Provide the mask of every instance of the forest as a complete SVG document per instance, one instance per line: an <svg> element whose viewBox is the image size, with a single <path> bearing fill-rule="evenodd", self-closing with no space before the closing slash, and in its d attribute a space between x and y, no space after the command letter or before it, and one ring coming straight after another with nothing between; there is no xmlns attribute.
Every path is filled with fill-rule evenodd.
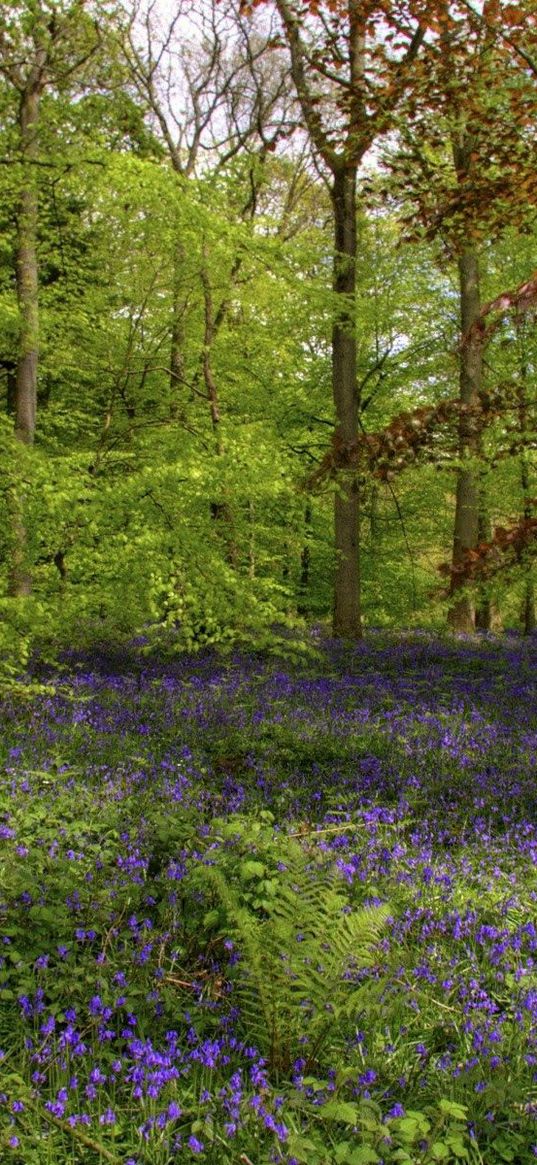
<svg viewBox="0 0 537 1165"><path fill-rule="evenodd" d="M375 1165L528 1165L537 1158L537 649L536 620L537 1L511 0L3 0L0 29L0 1161L20 1165Z"/></svg>
<svg viewBox="0 0 537 1165"><path fill-rule="evenodd" d="M175 635L183 646L256 642L274 631L331 621L334 636L359 638L365 627L449 627L456 631L534 627L535 467L535 109L537 94L533 5L412 3L235 6L223 0L167 7L47 2L6 5L0 28L2 237L0 276L2 669L16 676L35 647L147 636L156 643Z"/></svg>

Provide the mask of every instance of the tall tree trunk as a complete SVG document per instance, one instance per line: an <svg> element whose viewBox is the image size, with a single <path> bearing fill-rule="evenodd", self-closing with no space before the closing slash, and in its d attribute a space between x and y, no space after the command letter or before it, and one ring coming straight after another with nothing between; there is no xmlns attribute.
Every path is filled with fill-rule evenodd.
<svg viewBox="0 0 537 1165"><path fill-rule="evenodd" d="M15 434L22 443L31 445L34 441L36 413L39 323L37 244L38 203L35 161L37 156L37 125L39 112L40 92L32 87L21 93L19 116L20 140L23 165L23 180L17 220L16 285L20 322L15 409Z"/></svg>
<svg viewBox="0 0 537 1165"><path fill-rule="evenodd" d="M256 533L255 520L255 507L254 502L250 499L247 504L248 540L248 577L253 580L256 576L256 541L255 537Z"/></svg>
<svg viewBox="0 0 537 1165"><path fill-rule="evenodd" d="M355 328L356 258L357 244L356 221L356 166L341 166L335 170L331 193L335 227L335 244L333 285L336 296L335 319L332 336L332 383L338 435L343 444L352 442L356 436L358 420L358 405ZM349 479L342 477L335 498L334 520L336 561L333 620L333 634L337 637L360 638L362 633L361 614L359 539L360 513L360 490L356 477Z"/></svg>
<svg viewBox="0 0 537 1165"><path fill-rule="evenodd" d="M535 586L532 577L528 576L525 583L524 597L523 626L524 635L532 635L535 631L537 626L536 609L536 601Z"/></svg>
<svg viewBox="0 0 537 1165"><path fill-rule="evenodd" d="M174 248L173 259L172 312L170 344L170 420L185 420L184 398L185 376L184 353L184 317L185 307L182 283L182 268L185 256L183 245L177 242Z"/></svg>
<svg viewBox="0 0 537 1165"><path fill-rule="evenodd" d="M518 394L518 406L519 424L522 447L520 463L520 478L523 502L523 517L527 520L532 518L530 464L525 445L528 434L527 364L523 330L522 333L522 356ZM523 630L525 635L533 634L536 628L536 597L531 560L528 564L524 587L523 614Z"/></svg>
<svg viewBox="0 0 537 1165"><path fill-rule="evenodd" d="M15 416L16 402L16 388L17 380L16 371L17 365L15 361L10 360L2 362L6 372L6 410L9 416Z"/></svg>
<svg viewBox="0 0 537 1165"><path fill-rule="evenodd" d="M41 85L30 81L20 95L19 116L19 131L23 173L17 220L16 263L16 288L20 322L14 408L15 437L24 445L31 446L34 441L36 417L39 326L37 240L38 212L37 180L35 163L38 151L37 134ZM32 585L28 551L28 542L23 499L19 488L17 498L13 497L12 518L13 550L8 582L8 593L15 598L30 595Z"/></svg>
<svg viewBox="0 0 537 1165"><path fill-rule="evenodd" d="M450 590L453 601L448 614L448 624L457 632L472 633L475 628L475 615L473 598L467 594L458 594L465 580L456 571L464 559L466 551L475 548L478 542L479 506L479 484L476 463L479 453L479 436L476 415L462 411L459 426L459 439L458 452L460 464L457 474L455 515L452 560L453 567ZM460 401L462 406L478 406L482 377L482 354L479 340L466 340L469 330L479 314L480 304L478 256L474 248L468 247L459 254L458 265L460 296L460 320L462 341L460 351Z"/></svg>
<svg viewBox="0 0 537 1165"><path fill-rule="evenodd" d="M304 521L303 544L300 556L300 573L298 593L299 599L297 607L298 613L303 615L307 614L309 605L308 598L310 586L311 566L312 515L312 508L311 503L308 499L304 511Z"/></svg>
<svg viewBox="0 0 537 1165"><path fill-rule="evenodd" d="M204 246L201 278L204 300L204 341L202 357L202 370L212 427L216 458L222 457L224 450L221 428L221 416L218 390L212 365L212 348L215 336L215 318L213 308L212 288L206 263L207 253ZM237 565L238 555L234 532L234 524L231 508L227 499L210 502L210 512L213 519L221 525L225 540L227 561L234 567Z"/></svg>
<svg viewBox="0 0 537 1165"><path fill-rule="evenodd" d="M475 612L475 626L477 630L489 632L492 627L493 606L491 598L485 586L479 586ZM481 482L479 489L478 536L478 543L489 541L492 536L492 527L486 499L484 486Z"/></svg>

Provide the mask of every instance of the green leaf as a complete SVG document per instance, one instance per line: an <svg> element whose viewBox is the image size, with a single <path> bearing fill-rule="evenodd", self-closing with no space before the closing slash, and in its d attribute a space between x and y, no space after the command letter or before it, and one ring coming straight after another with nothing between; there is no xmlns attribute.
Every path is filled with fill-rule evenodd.
<svg viewBox="0 0 537 1165"><path fill-rule="evenodd" d="M420 1130L418 1121L413 1118L405 1117L400 1120L397 1127L398 1133L406 1140L413 1141L417 1139Z"/></svg>
<svg viewBox="0 0 537 1165"><path fill-rule="evenodd" d="M354 1149L348 1159L348 1165L374 1165L382 1159L371 1146L364 1145Z"/></svg>
<svg viewBox="0 0 537 1165"><path fill-rule="evenodd" d="M290 1133L288 1144L289 1152L303 1165L316 1165L322 1160L319 1152L320 1146L310 1139L295 1133ZM324 1156L323 1160L327 1159Z"/></svg>
<svg viewBox="0 0 537 1165"><path fill-rule="evenodd" d="M496 1152L501 1158L503 1161L512 1162L516 1156L515 1149L511 1148L508 1142L505 1138L496 1138L493 1142L493 1146Z"/></svg>
<svg viewBox="0 0 537 1165"><path fill-rule="evenodd" d="M352 1146L350 1142L346 1141L344 1142L339 1142L334 1149L334 1154L337 1165L345 1165L349 1160L349 1156L352 1150Z"/></svg>
<svg viewBox="0 0 537 1165"><path fill-rule="evenodd" d="M266 870L266 868L264 864L258 861L252 860L246 860L241 863L240 870L240 876L243 881L247 881L255 878L259 878L263 876Z"/></svg>
<svg viewBox="0 0 537 1165"><path fill-rule="evenodd" d="M203 920L203 924L206 929L213 929L219 922L221 917L220 913L218 909L213 909L205 913Z"/></svg>
<svg viewBox="0 0 537 1165"><path fill-rule="evenodd" d="M454 1156L460 1159L468 1159L468 1152L462 1140L459 1136L446 1136L446 1142L449 1146L451 1151Z"/></svg>
<svg viewBox="0 0 537 1165"><path fill-rule="evenodd" d="M467 1107L455 1102L442 1098L439 1102L439 1107L442 1113L459 1120L466 1120L468 1111Z"/></svg>
<svg viewBox="0 0 537 1165"><path fill-rule="evenodd" d="M434 1160L439 1161L443 1161L449 1158L449 1147L443 1142L434 1142L430 1148L430 1152Z"/></svg>
<svg viewBox="0 0 537 1165"><path fill-rule="evenodd" d="M327 1120L340 1122L352 1126L356 1126L359 1121L359 1110L357 1106L345 1101L330 1101L319 1109L319 1115Z"/></svg>

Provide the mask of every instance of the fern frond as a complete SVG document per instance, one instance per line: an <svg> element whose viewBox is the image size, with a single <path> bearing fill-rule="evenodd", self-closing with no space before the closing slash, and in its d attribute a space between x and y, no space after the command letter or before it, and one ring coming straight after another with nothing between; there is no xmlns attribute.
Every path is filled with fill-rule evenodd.
<svg viewBox="0 0 537 1165"><path fill-rule="evenodd" d="M364 986L353 981L352 970L365 968L374 962L373 951L386 925L390 910L385 906L349 910L341 883L334 870L314 861L296 844L290 845L277 892L265 917L259 917L241 903L238 891L216 866L203 867L203 876L225 911L227 929L237 942L242 957L236 969L238 977L237 988L243 1021L249 1024L249 1036L267 1057L273 1070L285 1071L297 1056L304 1053L306 1039L308 1059L316 1057L327 1040L333 1040L340 1020L359 1011L364 1002Z"/></svg>
<svg viewBox="0 0 537 1165"><path fill-rule="evenodd" d="M249 1007L258 1020L260 1011L262 1016L261 1033L270 1031L273 1023L274 995L271 968L264 966L262 934L263 923L242 905L235 890L219 869L213 866L203 867L207 881L218 898L225 911L229 928L240 947L243 967L246 972L246 980L243 984L243 1012Z"/></svg>

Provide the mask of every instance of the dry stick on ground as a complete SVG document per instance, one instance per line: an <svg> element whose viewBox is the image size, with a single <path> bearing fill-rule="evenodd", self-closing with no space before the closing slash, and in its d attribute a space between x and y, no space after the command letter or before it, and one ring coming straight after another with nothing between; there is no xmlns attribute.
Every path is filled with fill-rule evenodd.
<svg viewBox="0 0 537 1165"><path fill-rule="evenodd" d="M69 1123L54 1115L46 1109L41 1109L27 1097L25 1095L25 1103L34 1110L35 1113L63 1131L70 1134L74 1139L79 1141L87 1147L98 1153L106 1160L112 1163L112 1165L121 1165L121 1159L107 1149L101 1142L97 1141L86 1134L76 1127L72 1127ZM10 1100L18 1098L8 1094Z"/></svg>
<svg viewBox="0 0 537 1165"><path fill-rule="evenodd" d="M313 835L317 836L334 833L338 833L354 829L356 830L365 827L360 823L350 823L328 827L317 831L313 826L302 829L288 834L287 836L291 838L302 837Z"/></svg>

